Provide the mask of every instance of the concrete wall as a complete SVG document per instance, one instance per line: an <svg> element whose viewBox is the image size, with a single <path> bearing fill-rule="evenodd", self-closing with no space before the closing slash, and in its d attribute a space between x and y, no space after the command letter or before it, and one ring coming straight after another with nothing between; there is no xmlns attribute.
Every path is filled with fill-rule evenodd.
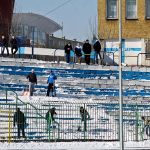
<svg viewBox="0 0 150 150"><path fill-rule="evenodd" d="M41 48L34 48L34 54L37 55L43 55L54 56L54 52L57 56L64 56L64 50L56 50L55 52L55 49ZM32 49L33 48L29 47L22 48L24 47L20 48L20 53L23 54L32 54Z"/></svg>
<svg viewBox="0 0 150 150"><path fill-rule="evenodd" d="M137 61L138 61L138 65L140 65L143 63L141 62L145 60L145 58L141 55L138 54L145 52L144 40L142 39L126 39L125 41L125 38L122 42L122 63L125 63L127 65L132 65L130 66L137 65ZM118 58L119 41L115 39L111 39L113 40L106 40L104 46L104 51L109 52L115 53L114 54L114 61L118 64L119 59L118 61L119 56ZM108 64L111 63L112 59L109 59L109 60L105 58ZM109 57L112 58L112 57L113 56Z"/></svg>

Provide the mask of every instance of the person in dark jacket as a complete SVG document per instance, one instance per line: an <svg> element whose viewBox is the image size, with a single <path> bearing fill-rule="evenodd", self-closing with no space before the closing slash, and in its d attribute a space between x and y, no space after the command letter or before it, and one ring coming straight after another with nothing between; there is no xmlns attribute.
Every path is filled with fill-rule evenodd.
<svg viewBox="0 0 150 150"><path fill-rule="evenodd" d="M143 139L143 135L146 133L147 136L150 136L150 117L148 116L141 116L142 123L141 126L142 124L142 129L140 133L141 133Z"/></svg>
<svg viewBox="0 0 150 150"><path fill-rule="evenodd" d="M35 84L37 84L37 79L36 75L34 71L34 69L33 69L30 71L32 72L27 75L27 79L29 80L29 96L33 96L33 93Z"/></svg>
<svg viewBox="0 0 150 150"><path fill-rule="evenodd" d="M66 62L69 63L70 63L70 53L72 49L72 47L70 43L69 42L66 46L65 44L64 51L65 49L66 58Z"/></svg>
<svg viewBox="0 0 150 150"><path fill-rule="evenodd" d="M5 36L2 36L2 50L1 54L4 55L5 48L7 51L7 56L9 56L8 44L8 40L9 39L5 38Z"/></svg>
<svg viewBox="0 0 150 150"><path fill-rule="evenodd" d="M54 75L53 71L50 71L50 75L48 77L47 81L48 85L46 97L47 96L51 95L50 94L51 91L53 98L56 94L56 92L54 96L54 93L55 81L57 78L55 74Z"/></svg>
<svg viewBox="0 0 150 150"><path fill-rule="evenodd" d="M100 63L101 65L102 62L102 58L100 53L101 49L101 45L99 41L97 40L96 40L93 46L95 53L95 63L98 64L98 57L99 55Z"/></svg>
<svg viewBox="0 0 150 150"><path fill-rule="evenodd" d="M90 116L86 109L84 109L81 105L80 110L81 122L85 123L84 124L84 131L87 131L87 120L90 119ZM79 126L78 129L78 131L81 131L81 126Z"/></svg>
<svg viewBox="0 0 150 150"><path fill-rule="evenodd" d="M56 110L56 108L54 107L50 109L49 109L46 114L45 118L47 122L47 130L48 132L50 128L53 123L54 123L58 124L59 123L55 121L54 115L57 115Z"/></svg>
<svg viewBox="0 0 150 150"><path fill-rule="evenodd" d="M80 111L81 121L83 121L91 118L90 117L90 116L86 109L85 110L82 106L80 107Z"/></svg>
<svg viewBox="0 0 150 150"><path fill-rule="evenodd" d="M85 57L85 61L87 65L90 65L90 60L91 48L91 44L89 44L89 40L86 40L84 44L83 45L83 50Z"/></svg>
<svg viewBox="0 0 150 150"><path fill-rule="evenodd" d="M77 45L75 47L75 53L77 61L76 59L76 61L81 64L82 54L82 48L78 42Z"/></svg>
<svg viewBox="0 0 150 150"><path fill-rule="evenodd" d="M18 50L18 44L17 40L13 35L12 38L10 42L11 44L11 49L12 55L16 54ZM15 51L12 50L16 49L15 50Z"/></svg>
<svg viewBox="0 0 150 150"><path fill-rule="evenodd" d="M24 114L21 110L20 112L20 108L17 108L17 109L14 115L14 121L13 122L14 128L17 123L18 133L18 138L20 138L20 130L22 130L22 135L24 139L25 137L25 133L24 128L26 123Z"/></svg>

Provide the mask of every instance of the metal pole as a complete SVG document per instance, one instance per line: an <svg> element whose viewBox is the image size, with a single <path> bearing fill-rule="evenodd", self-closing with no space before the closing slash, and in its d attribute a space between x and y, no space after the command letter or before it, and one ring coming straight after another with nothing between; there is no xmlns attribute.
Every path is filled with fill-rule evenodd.
<svg viewBox="0 0 150 150"><path fill-rule="evenodd" d="M8 91L6 89L6 102L7 104L8 96Z"/></svg>
<svg viewBox="0 0 150 150"><path fill-rule="evenodd" d="M120 150L124 150L124 146L123 135L123 110L122 106L123 104L122 89L122 0L119 0L119 107L120 105L119 110L120 114L119 112L119 119L120 117L119 122L120 120L119 124L120 124L119 128L120 132L119 131L120 136L119 134L120 140Z"/></svg>
<svg viewBox="0 0 150 150"><path fill-rule="evenodd" d="M9 121L8 119L9 123L8 126L9 130L8 133L9 131L9 135L8 138L9 136L9 141L8 141L10 145L11 139L11 117L10 104L9 106L9 113L8 111L9 115Z"/></svg>
<svg viewBox="0 0 150 150"><path fill-rule="evenodd" d="M85 102L84 105L84 115L83 113L84 117L84 142L86 139L86 133L85 133L87 129L85 128L87 128L86 121L86 117L85 106Z"/></svg>
<svg viewBox="0 0 150 150"><path fill-rule="evenodd" d="M33 26L32 29L32 60L34 56L34 34L35 30Z"/></svg>

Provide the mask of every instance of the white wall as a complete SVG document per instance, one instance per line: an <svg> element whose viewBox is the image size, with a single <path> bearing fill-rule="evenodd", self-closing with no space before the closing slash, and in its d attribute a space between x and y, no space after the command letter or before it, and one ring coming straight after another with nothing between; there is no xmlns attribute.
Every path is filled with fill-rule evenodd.
<svg viewBox="0 0 150 150"><path fill-rule="evenodd" d="M34 48L34 54L37 55L45 55L54 56L54 52L56 56L64 56L64 50L59 50L44 48ZM20 51L21 54L32 54L32 48L30 47L24 47L26 48L21 48Z"/></svg>
<svg viewBox="0 0 150 150"><path fill-rule="evenodd" d="M140 54L138 58L138 54L144 52L145 52L144 39L126 39L122 41L122 62L128 65L137 65L137 58L140 66L142 62L142 60L141 56ZM114 60L118 65L118 61L119 56L118 58L119 53L118 55L119 44L119 40L111 39L113 40L106 40L104 44L104 50L109 53L109 52L114 53ZM112 60L112 55L109 60L110 61L106 63L113 63L111 62ZM105 60L108 61L108 58Z"/></svg>

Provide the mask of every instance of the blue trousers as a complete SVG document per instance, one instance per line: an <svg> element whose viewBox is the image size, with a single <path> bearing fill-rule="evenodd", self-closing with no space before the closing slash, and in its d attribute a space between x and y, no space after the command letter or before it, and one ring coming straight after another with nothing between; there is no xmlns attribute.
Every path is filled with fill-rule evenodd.
<svg viewBox="0 0 150 150"><path fill-rule="evenodd" d="M70 54L66 54L66 62L69 63L70 63Z"/></svg>

